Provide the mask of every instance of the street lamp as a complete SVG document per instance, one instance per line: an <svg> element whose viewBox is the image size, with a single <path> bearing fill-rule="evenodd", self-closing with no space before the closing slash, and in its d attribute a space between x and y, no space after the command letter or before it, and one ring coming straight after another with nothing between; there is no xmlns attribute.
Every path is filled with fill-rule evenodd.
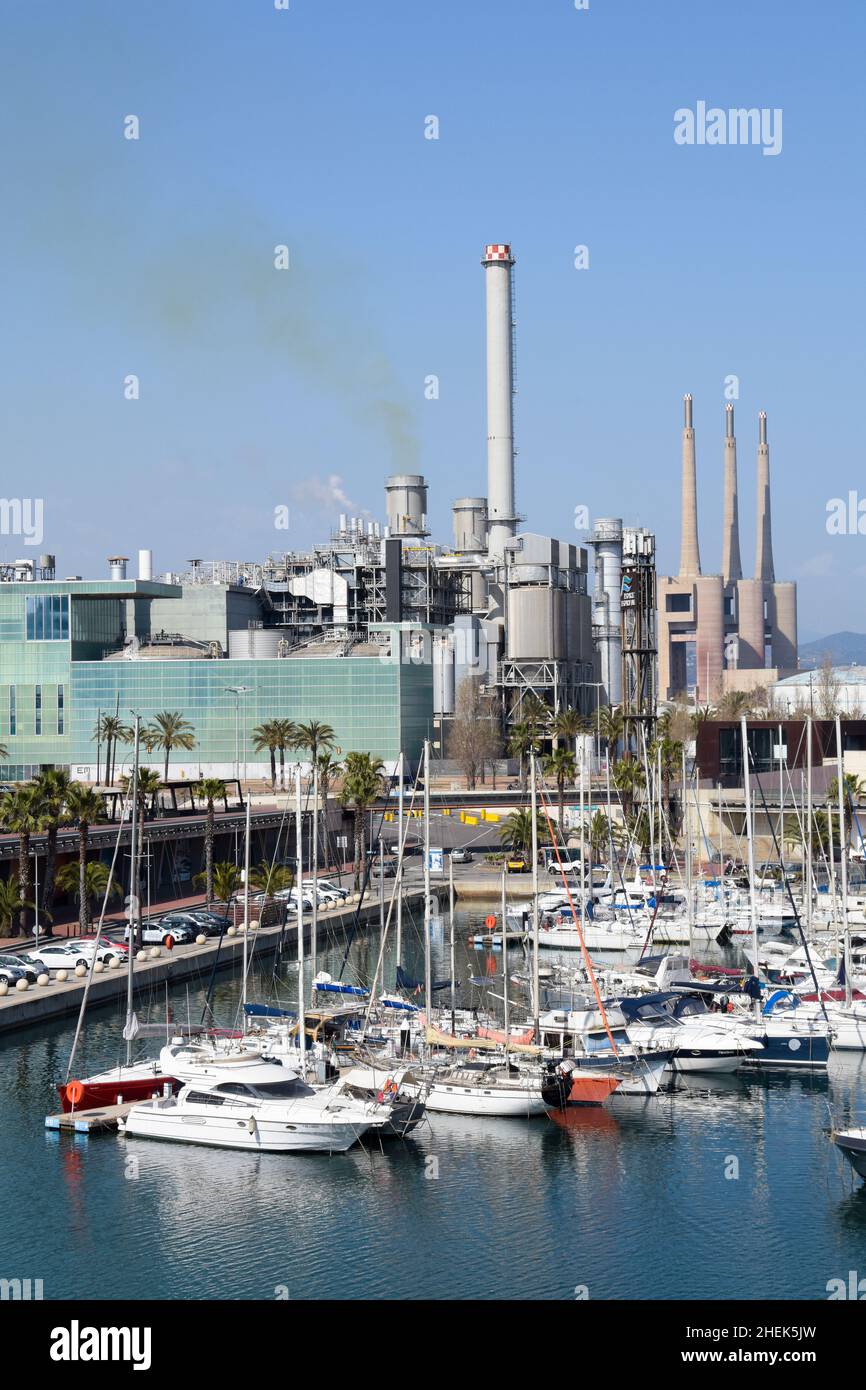
<svg viewBox="0 0 866 1390"><path fill-rule="evenodd" d="M236 778L240 781L239 710L240 696L250 692L251 687L242 686L230 687L224 688L227 693L231 693L235 694L236 714L236 745L235 772ZM244 756L244 779L246 775L246 765ZM244 754L245 756L245 736L244 738Z"/></svg>

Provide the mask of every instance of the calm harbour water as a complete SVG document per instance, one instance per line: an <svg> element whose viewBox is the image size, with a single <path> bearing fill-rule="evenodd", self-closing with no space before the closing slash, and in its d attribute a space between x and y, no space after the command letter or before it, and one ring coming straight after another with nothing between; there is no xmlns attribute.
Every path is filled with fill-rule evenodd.
<svg viewBox="0 0 866 1390"><path fill-rule="evenodd" d="M45 1132L44 1115L57 1107L53 1085L64 1078L74 1027L71 1020L11 1035L0 1044L0 1152L8 1193L0 1237L0 1277L42 1279L45 1299L572 1298L584 1286L590 1298L826 1298L827 1280L866 1270L866 1191L825 1135L830 1122L864 1113L866 1066L858 1054L832 1061L830 1077L690 1078L687 1090L646 1101L623 1099L604 1108L568 1111L567 1124L551 1120L493 1121L433 1116L406 1142L338 1157L255 1155L105 1136L78 1138ZM121 1016L113 1007L92 1010L76 1072L85 1075L118 1059ZM228 971L217 977L215 1015L227 1027L235 1022L241 982ZM353 943L346 979L368 978L379 943L376 931ZM207 980L171 991L173 1017L199 1019ZM458 975L484 974L487 957L458 943ZM271 961L257 970L251 996L274 1002ZM406 957L409 968L422 974L418 932L408 927ZM276 996L286 1007L295 1003L291 966L284 967ZM447 944L435 935L436 976L447 974ZM344 950L335 945L319 962L337 975ZM165 997L149 1001L151 1018L165 1013ZM734 1158L740 1177L727 1178Z"/></svg>

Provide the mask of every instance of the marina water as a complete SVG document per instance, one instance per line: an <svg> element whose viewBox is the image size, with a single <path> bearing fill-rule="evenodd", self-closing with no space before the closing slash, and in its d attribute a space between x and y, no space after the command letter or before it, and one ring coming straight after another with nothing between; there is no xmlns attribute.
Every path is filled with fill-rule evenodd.
<svg viewBox="0 0 866 1390"><path fill-rule="evenodd" d="M826 1299L828 1281L866 1275L866 1190L825 1133L831 1122L857 1117L866 1066L860 1054L835 1056L828 1075L679 1077L676 1092L645 1100L621 1098L602 1108L573 1109L557 1119L487 1120L431 1115L407 1141L352 1150L344 1156L252 1154L105 1136L86 1138L44 1131L44 1115L58 1108L55 1085L64 1079L75 1024L72 1019L10 1034L0 1043L0 1152L8 1189L0 1240L0 1278L43 1279L44 1299L350 1299L354 1298L569 1299ZM84 1076L119 1059L121 1019L114 1006L91 1010L75 1072ZM490 1006L486 993L468 986L469 977L501 970L500 952L473 951L464 944L468 916L458 916L457 970L461 1002ZM295 965L267 958L255 964L249 997L290 1007L295 1003ZM209 980L137 1004L140 1017L198 1021ZM369 928L350 945L344 979L369 981L378 951L378 928ZM213 1006L217 1023L234 1027L240 998L240 977L228 969L217 977ZM403 961L417 979L423 972L421 942L410 924ZM447 928L443 922L433 937L435 977L448 975ZM346 946L335 942L320 952L319 966L339 976ZM523 951L510 952L510 969L523 965ZM386 957L385 985L393 985L393 962Z"/></svg>

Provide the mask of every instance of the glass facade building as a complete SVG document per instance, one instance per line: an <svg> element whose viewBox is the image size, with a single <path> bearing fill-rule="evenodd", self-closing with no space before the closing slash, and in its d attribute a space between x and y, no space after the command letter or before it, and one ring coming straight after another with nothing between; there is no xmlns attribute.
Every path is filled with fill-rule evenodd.
<svg viewBox="0 0 866 1390"><path fill-rule="evenodd" d="M432 735L433 684L431 663L383 658L375 654L336 656L299 655L235 659L220 657L129 658L120 654L125 639L145 629L142 613L158 604L160 627L167 626L181 588L152 581L122 581L13 583L0 585L0 742L7 752L0 760L0 778L11 781L29 777L44 767L65 766L79 779L95 778L98 747L93 736L100 715L118 712L127 724L138 711L144 725L161 711L176 711L193 726L195 748L171 753L170 775L195 778L202 773L232 776L238 763L251 775L268 774L269 754L252 749L253 727L276 717L302 722L315 718L333 726L340 754L362 750L393 764L401 750L413 761L420 757L424 738ZM186 607L183 626L187 637L213 642L219 629L220 596L210 591L201 601L202 631L190 631L190 604L177 604L177 612ZM144 761L162 770L162 756L157 750Z"/></svg>

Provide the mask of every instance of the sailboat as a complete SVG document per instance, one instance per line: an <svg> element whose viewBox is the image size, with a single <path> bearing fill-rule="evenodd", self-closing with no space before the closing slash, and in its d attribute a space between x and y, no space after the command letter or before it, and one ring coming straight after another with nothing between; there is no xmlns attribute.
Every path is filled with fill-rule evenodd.
<svg viewBox="0 0 866 1390"><path fill-rule="evenodd" d="M64 1113L111 1106L143 1099L179 1088L176 1078L164 1072L159 1062L153 1059L132 1060L132 1047L140 1028L133 1007L133 980L136 928L140 916L139 887L138 781L140 740L140 716L136 714L132 779L127 795L131 797L130 947L127 953L127 1007L125 1024L122 1035L126 1043L125 1061L87 1078L70 1078L86 1008L88 991L96 959L94 952L83 997L65 1081L56 1087ZM122 816L115 847L116 858L124 821ZM105 907L104 901L97 936L101 933Z"/></svg>

